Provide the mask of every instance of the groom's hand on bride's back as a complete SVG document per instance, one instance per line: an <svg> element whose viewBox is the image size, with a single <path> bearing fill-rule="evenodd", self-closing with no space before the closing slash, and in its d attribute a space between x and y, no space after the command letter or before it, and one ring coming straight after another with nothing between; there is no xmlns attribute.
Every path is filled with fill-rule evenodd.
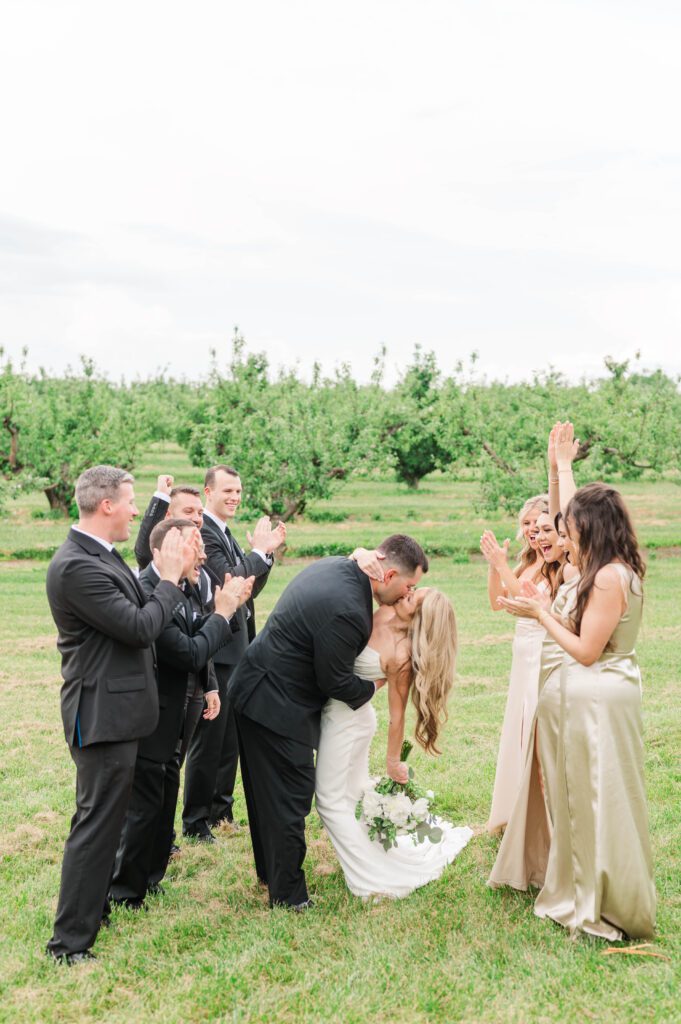
<svg viewBox="0 0 681 1024"><path fill-rule="evenodd" d="M385 678L374 680L376 689L377 690L381 688L386 684L386 680Z"/></svg>

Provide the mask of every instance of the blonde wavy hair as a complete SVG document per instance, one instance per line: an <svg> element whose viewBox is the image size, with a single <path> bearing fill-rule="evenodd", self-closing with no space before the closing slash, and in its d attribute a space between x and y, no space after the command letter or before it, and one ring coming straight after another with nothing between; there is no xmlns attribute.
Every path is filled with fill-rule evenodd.
<svg viewBox="0 0 681 1024"><path fill-rule="evenodd" d="M518 521L519 527L516 536L517 541L523 539L523 521L527 514L535 508L539 508L544 512L549 512L549 501L548 494L542 494L531 497L525 502L518 515ZM514 570L515 576L519 576L537 559L537 553L531 546L528 541L524 540L524 544L519 556L519 560L518 564Z"/></svg>
<svg viewBox="0 0 681 1024"><path fill-rule="evenodd" d="M444 593L430 587L410 624L412 677L411 696L416 712L415 739L427 753L440 754L436 744L441 729L447 719L447 700L454 682L457 647L457 627L455 613L451 603Z"/></svg>

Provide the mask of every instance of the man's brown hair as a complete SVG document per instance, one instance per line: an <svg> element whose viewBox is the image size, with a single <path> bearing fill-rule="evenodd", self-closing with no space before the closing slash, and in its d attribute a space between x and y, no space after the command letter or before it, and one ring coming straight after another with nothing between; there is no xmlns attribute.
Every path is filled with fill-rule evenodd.
<svg viewBox="0 0 681 1024"><path fill-rule="evenodd" d="M409 535L396 534L388 537L380 544L377 550L385 556L386 563L398 568L403 572L413 574L419 566L424 573L428 573L428 560L421 546Z"/></svg>
<svg viewBox="0 0 681 1024"><path fill-rule="evenodd" d="M165 518L153 528L150 535L149 542L152 553L160 549L167 534L171 529L176 528L181 531L187 528L196 529L195 525L191 520L183 518Z"/></svg>
<svg viewBox="0 0 681 1024"><path fill-rule="evenodd" d="M235 469L224 464L219 464L209 468L206 472L204 480L204 487L214 487L216 474L218 471L222 471L227 474L235 477L239 477L239 472Z"/></svg>
<svg viewBox="0 0 681 1024"><path fill-rule="evenodd" d="M169 495L171 500L179 494L186 494L201 498L201 494L199 489L190 485L179 485L172 488Z"/></svg>

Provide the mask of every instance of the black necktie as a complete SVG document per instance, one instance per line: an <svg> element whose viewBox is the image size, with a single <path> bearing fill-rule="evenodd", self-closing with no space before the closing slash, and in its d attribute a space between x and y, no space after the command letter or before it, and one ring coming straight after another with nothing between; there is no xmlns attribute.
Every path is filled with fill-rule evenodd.
<svg viewBox="0 0 681 1024"><path fill-rule="evenodd" d="M233 537L225 530L225 537L231 552L232 561L236 566L241 560L241 554L237 544Z"/></svg>

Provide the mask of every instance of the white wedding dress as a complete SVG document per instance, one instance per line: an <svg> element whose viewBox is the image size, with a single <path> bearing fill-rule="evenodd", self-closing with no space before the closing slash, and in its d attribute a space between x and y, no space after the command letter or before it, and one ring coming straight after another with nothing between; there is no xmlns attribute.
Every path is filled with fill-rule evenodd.
<svg viewBox="0 0 681 1024"><path fill-rule="evenodd" d="M376 718L371 700L357 710L331 698L322 709L321 734L316 765L316 805L319 815L333 845L350 891L355 895L366 898L376 894L401 898L440 876L444 869L466 845L474 833L467 827L454 827L448 822L437 820L444 833L442 842L415 845L410 836L398 837L398 846L386 851L380 843L369 839L367 826L355 818L355 808L369 782L369 748L376 729ZM385 678L378 653L367 646L355 661L354 672L362 678L374 680Z"/></svg>

